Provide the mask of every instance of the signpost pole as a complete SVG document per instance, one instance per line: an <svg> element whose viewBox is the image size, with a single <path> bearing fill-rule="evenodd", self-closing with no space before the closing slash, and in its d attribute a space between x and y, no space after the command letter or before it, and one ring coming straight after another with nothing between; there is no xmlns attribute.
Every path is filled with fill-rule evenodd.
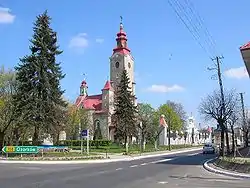
<svg viewBox="0 0 250 188"><path fill-rule="evenodd" d="M81 142L81 154L83 154L83 136L82 135L80 136Z"/></svg>
<svg viewBox="0 0 250 188"><path fill-rule="evenodd" d="M87 155L89 155L89 129L87 129Z"/></svg>

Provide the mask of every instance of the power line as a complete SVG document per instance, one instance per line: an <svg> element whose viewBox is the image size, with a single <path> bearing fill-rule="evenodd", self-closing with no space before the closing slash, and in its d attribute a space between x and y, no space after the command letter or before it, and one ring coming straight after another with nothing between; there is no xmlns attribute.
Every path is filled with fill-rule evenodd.
<svg viewBox="0 0 250 188"><path fill-rule="evenodd" d="M189 26L191 26L193 28L193 32L196 33L198 41L202 41L201 33L199 27L197 27L196 23L195 25L195 20L198 21L198 20L194 14L192 16L192 12L194 12L187 3L184 7L178 0L172 0L175 1L177 7L179 7L179 8L183 14L187 21ZM206 44L202 46L205 46L205 48L210 46L209 41L208 43L205 37L204 41ZM207 52L212 52L210 51L209 50L209 48L205 50L209 51ZM190 10L189 12L186 10ZM206 32L202 32L203 34ZM189 9L185 8L188 7ZM211 53L211 54L212 55L214 53Z"/></svg>
<svg viewBox="0 0 250 188"><path fill-rule="evenodd" d="M198 39L199 37L196 36L185 21L181 16L177 9L176 9L170 0L168 0L169 5L171 6L178 17L188 30L191 34L194 39L207 54L209 57L209 58L213 57L211 55L207 50Z"/></svg>
<svg viewBox="0 0 250 188"><path fill-rule="evenodd" d="M189 0L185 0L187 7L190 9L191 13L192 14L193 14L197 21L201 29L204 29L204 35L206 35L208 40L210 42L211 50L212 48L217 55L218 53L218 52L216 48L216 43L214 39L210 33L207 28L204 24L204 19L202 19L202 18L198 12L199 11L196 11L194 4Z"/></svg>
<svg viewBox="0 0 250 188"><path fill-rule="evenodd" d="M195 9L193 3L188 0L184 0L185 4L184 5L177 0L168 0L168 3L174 11L177 16L185 26L191 34L193 38L200 46L206 53L211 60L213 58L210 58L219 54L216 45L215 41L212 36L204 25L204 21L199 14ZM199 23L197 24L194 23Z"/></svg>

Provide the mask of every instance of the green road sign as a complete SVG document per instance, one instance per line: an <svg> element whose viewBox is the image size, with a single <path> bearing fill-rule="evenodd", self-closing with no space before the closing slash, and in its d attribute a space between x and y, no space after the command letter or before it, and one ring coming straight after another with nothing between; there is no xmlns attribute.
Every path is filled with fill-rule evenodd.
<svg viewBox="0 0 250 188"><path fill-rule="evenodd" d="M38 147L36 146L4 146L2 149L3 152L6 153L16 153L25 154L38 153Z"/></svg>

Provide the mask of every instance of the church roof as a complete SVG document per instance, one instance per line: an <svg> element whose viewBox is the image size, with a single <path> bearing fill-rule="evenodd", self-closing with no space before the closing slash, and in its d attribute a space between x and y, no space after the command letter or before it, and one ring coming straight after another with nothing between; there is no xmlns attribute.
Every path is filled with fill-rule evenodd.
<svg viewBox="0 0 250 188"><path fill-rule="evenodd" d="M247 43L240 47L240 50L245 50L250 49L250 42Z"/></svg>
<svg viewBox="0 0 250 188"><path fill-rule="evenodd" d="M79 96L76 101L76 104L79 108L80 104L81 106L82 104L85 109L90 110L101 111L102 109L102 96L101 94L99 95L83 96Z"/></svg>
<svg viewBox="0 0 250 188"><path fill-rule="evenodd" d="M101 90L108 90L112 89L112 88L111 84L109 80L107 80L105 84L103 89Z"/></svg>

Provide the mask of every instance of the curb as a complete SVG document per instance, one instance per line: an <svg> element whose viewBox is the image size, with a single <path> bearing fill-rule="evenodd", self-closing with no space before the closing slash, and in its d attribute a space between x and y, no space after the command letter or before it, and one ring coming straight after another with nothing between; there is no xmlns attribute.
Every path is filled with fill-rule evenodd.
<svg viewBox="0 0 250 188"><path fill-rule="evenodd" d="M108 163L114 162L129 161L138 160L142 159L155 157L166 156L174 154L184 153L188 152L197 151L201 150L201 148L194 148L196 149L192 149L179 151L164 153L148 155L143 156L127 157L122 158L118 159L112 159L86 160L79 160L73 161L75 160L69 161L37 161L13 160L6 160L0 159L0 163L9 164L89 164Z"/></svg>
<svg viewBox="0 0 250 188"><path fill-rule="evenodd" d="M250 179L250 175L242 173L234 172L228 172L222 169L221 170L213 168L207 164L214 160L217 158L212 158L214 159L210 159L206 161L203 165L203 166L207 171L218 174L229 176L237 178L243 178Z"/></svg>

